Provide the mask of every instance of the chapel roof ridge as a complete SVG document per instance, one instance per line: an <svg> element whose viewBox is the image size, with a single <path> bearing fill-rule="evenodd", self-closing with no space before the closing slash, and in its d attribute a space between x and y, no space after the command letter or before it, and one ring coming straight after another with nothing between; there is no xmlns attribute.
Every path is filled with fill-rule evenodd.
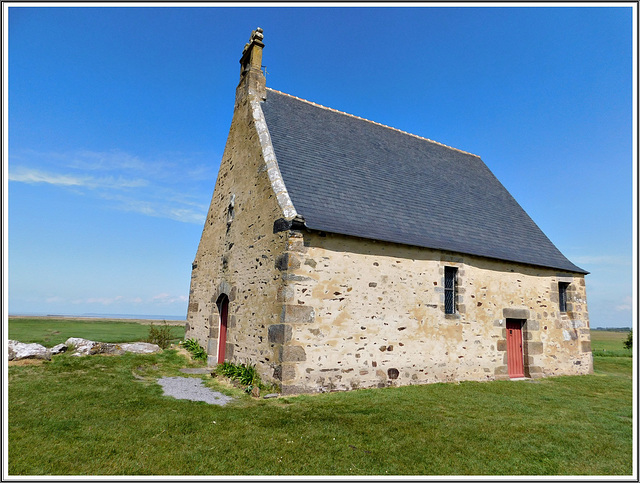
<svg viewBox="0 0 640 483"><path fill-rule="evenodd" d="M436 141L390 126L342 111L319 104L278 90L266 86L266 91L272 91L285 96L307 103L316 107L334 112L356 119L360 120L407 135L456 151L465 154L480 158L480 156Z"/></svg>

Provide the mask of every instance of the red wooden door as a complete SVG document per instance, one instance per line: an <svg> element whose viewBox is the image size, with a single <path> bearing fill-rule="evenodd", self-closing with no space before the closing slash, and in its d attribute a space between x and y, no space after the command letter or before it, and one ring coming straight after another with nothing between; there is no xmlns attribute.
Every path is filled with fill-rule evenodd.
<svg viewBox="0 0 640 483"><path fill-rule="evenodd" d="M522 324L520 320L507 319L506 323L507 339L507 348L508 370L509 375L511 378L524 377L523 351L522 344Z"/></svg>
<svg viewBox="0 0 640 483"><path fill-rule="evenodd" d="M225 355L227 332L228 308L229 299L224 295L218 306L220 317L219 337L217 363L223 363L225 359Z"/></svg>

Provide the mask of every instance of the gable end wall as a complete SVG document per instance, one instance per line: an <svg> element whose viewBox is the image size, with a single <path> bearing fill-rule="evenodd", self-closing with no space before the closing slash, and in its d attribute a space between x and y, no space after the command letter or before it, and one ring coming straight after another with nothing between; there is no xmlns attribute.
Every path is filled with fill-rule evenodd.
<svg viewBox="0 0 640 483"><path fill-rule="evenodd" d="M195 338L208 352L210 365L217 363L218 340L220 332L220 320L216 302L222 293L229 297L227 337L225 360L237 363L254 363L265 381L279 382L273 377L281 372L278 361L279 354L269 342L269 327L280 322L282 305L278 300L282 282L281 273L276 266L276 261L286 248L288 232L274 233L274 221L281 218L289 219L295 217L295 211L282 182L259 103L249 95L238 99L209 210L193 266L187 320L186 338ZM232 203L232 215L228 212Z"/></svg>

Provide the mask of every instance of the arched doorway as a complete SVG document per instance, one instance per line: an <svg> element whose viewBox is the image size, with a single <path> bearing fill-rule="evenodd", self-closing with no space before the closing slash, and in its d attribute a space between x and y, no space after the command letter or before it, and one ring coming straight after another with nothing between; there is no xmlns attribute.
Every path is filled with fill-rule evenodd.
<svg viewBox="0 0 640 483"><path fill-rule="evenodd" d="M226 294L223 294L218 298L217 305L220 321L219 330L217 360L218 363L222 363L225 359L226 345L227 333L228 311L229 300Z"/></svg>

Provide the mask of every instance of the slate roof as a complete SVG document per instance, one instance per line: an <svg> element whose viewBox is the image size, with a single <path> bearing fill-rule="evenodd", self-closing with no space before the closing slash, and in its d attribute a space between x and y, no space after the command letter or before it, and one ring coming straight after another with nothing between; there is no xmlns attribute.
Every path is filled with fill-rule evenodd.
<svg viewBox="0 0 640 483"><path fill-rule="evenodd" d="M435 142L302 100L268 88L262 107L281 174L294 206L310 229L365 238L444 250L582 273L588 273L568 260L553 244L520 206L479 157Z"/></svg>

